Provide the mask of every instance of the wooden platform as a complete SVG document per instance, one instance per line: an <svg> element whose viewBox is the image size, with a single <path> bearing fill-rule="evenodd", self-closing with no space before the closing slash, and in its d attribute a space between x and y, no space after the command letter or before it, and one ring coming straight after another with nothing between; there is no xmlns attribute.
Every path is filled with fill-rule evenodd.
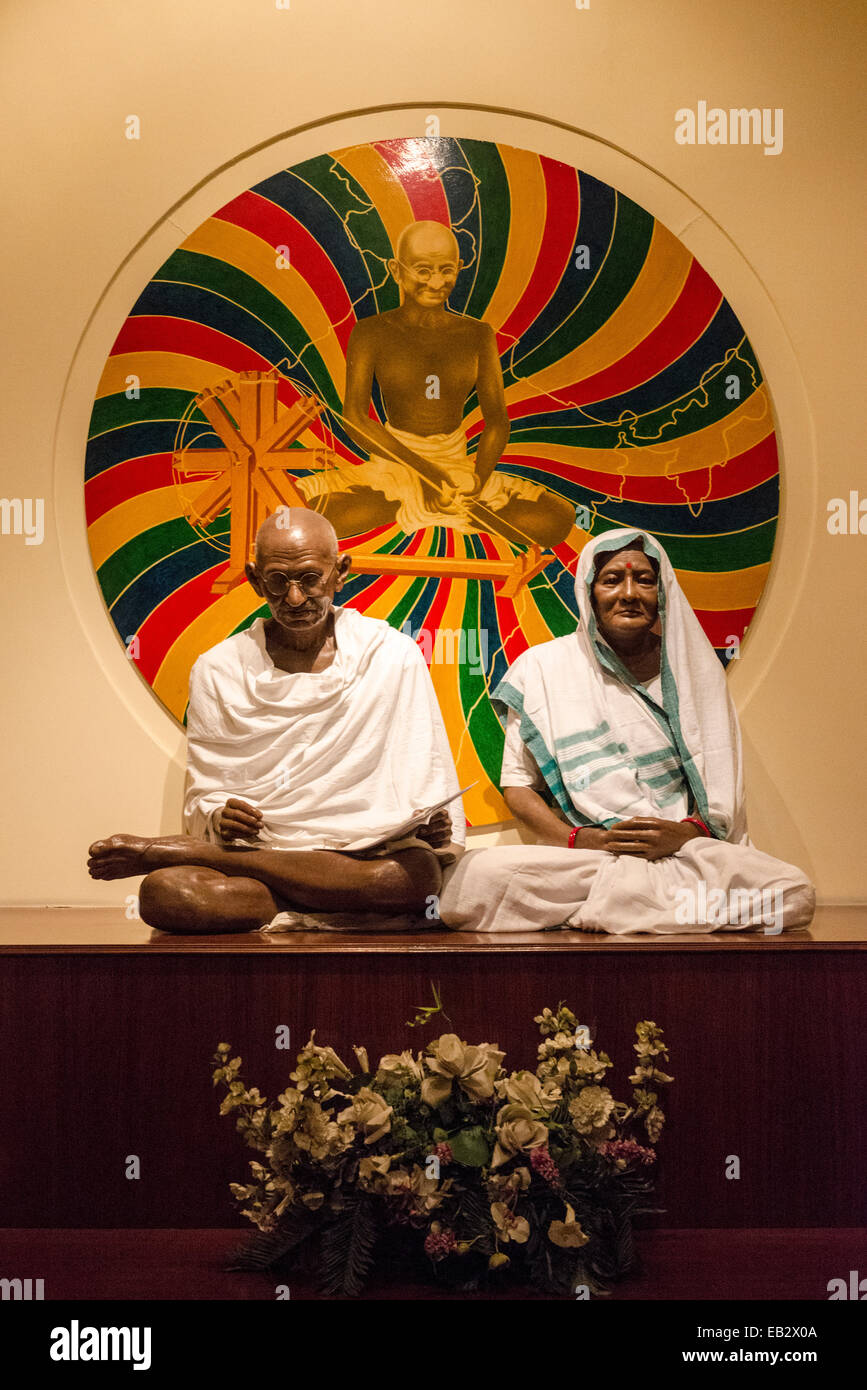
<svg viewBox="0 0 867 1390"><path fill-rule="evenodd" d="M674 1077L662 1146L662 1228L861 1227L867 1225L863 1176L867 1163L863 1083L867 1068L867 908L821 908L810 930L767 937L760 931L680 937L613 937L557 932L480 936L432 929L409 936L321 933L170 938L107 909L0 909L0 1051L8 1084L0 1162L0 1227L223 1228L235 1218L228 1182L245 1180L248 1157L229 1120L220 1119L209 1073L216 1043L227 1040L244 1060L243 1077L271 1098L286 1086L296 1050L312 1032L350 1060L352 1044L364 1044L372 1055L422 1047L441 1032L456 1031L469 1042L489 1041L506 1050L508 1068L534 1067L539 1036L532 1019L544 1007L566 1001L614 1062L614 1095L628 1098L635 1022L649 1017L665 1029ZM446 1013L423 1029L405 1026L431 998L431 981L439 986ZM274 1047L279 1025L291 1028L293 1054ZM141 1178L125 1179L126 1157L140 1157ZM740 1179L725 1179L729 1155L740 1158Z"/></svg>
<svg viewBox="0 0 867 1390"><path fill-rule="evenodd" d="M717 931L709 934L608 936L566 930L514 932L496 934L449 931L436 924L408 934L333 932L248 933L231 935L172 936L152 929L140 921L127 920L116 907L0 907L0 954L102 953L233 954L389 953L401 955L438 953L541 952L677 951L722 952L764 951L867 950L867 906L820 906L810 928L771 936L759 930Z"/></svg>

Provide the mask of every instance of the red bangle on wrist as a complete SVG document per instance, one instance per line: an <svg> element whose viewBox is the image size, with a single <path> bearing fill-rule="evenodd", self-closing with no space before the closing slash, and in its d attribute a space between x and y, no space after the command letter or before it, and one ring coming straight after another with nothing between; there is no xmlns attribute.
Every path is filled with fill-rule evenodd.
<svg viewBox="0 0 867 1390"><path fill-rule="evenodd" d="M713 838L712 832L703 820L694 816L688 816L683 819L681 823L691 823L699 827L706 837Z"/></svg>
<svg viewBox="0 0 867 1390"><path fill-rule="evenodd" d="M575 847L575 841L582 827L576 826L570 832L568 843L568 847L571 848Z"/></svg>

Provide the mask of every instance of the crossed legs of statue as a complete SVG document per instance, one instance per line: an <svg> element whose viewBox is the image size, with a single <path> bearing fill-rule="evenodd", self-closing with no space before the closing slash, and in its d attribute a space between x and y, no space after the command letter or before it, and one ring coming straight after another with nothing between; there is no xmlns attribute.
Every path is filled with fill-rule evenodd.
<svg viewBox="0 0 867 1390"><path fill-rule="evenodd" d="M380 913L384 915L376 930L402 929L399 923L389 928L388 914L423 913L428 896L439 894L442 878L436 854L425 848L408 848L380 858L363 859L331 850L303 851L225 847L188 836L144 837L118 834L90 845L88 867L91 877L104 880L147 874L139 889L139 910L142 920L161 931L183 934L235 933L255 930L271 921L288 902L297 911Z"/></svg>

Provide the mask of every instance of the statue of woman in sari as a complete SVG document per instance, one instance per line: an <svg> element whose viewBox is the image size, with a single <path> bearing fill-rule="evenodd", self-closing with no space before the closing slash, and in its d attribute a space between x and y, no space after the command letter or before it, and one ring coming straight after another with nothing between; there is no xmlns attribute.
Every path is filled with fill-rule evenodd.
<svg viewBox="0 0 867 1390"><path fill-rule="evenodd" d="M559 925L590 931L676 933L762 927L769 935L810 923L815 905L815 890L800 870L754 848L747 834L740 731L723 669L679 585L664 549L650 534L637 530L612 530L597 537L582 551L575 579L580 622L576 632L529 649L512 666L492 696L507 718L501 784L506 802L519 824L536 837L537 844L468 851L449 879L440 904L441 919L452 928L481 931L542 929Z"/></svg>

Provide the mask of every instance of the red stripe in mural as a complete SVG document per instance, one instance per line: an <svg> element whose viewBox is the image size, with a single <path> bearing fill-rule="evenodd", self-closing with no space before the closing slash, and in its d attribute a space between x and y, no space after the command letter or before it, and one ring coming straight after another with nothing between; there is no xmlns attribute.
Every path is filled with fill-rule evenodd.
<svg viewBox="0 0 867 1390"><path fill-rule="evenodd" d="M493 586L494 603L497 616L497 634L490 634L496 642L499 633L499 639L503 644L503 651L509 664L526 649L528 644L520 627L513 602L501 595L495 582ZM493 540L488 534L480 534L478 538L484 550L485 558L503 563L503 558Z"/></svg>
<svg viewBox="0 0 867 1390"><path fill-rule="evenodd" d="M546 187L546 221L534 269L527 287L518 303L497 333L498 348L501 354L508 351L530 326L549 300L559 284L575 243L579 218L580 197L577 171L542 156L540 160Z"/></svg>
<svg viewBox="0 0 867 1390"><path fill-rule="evenodd" d="M138 631L140 656L135 665L151 685L170 647L194 619L201 615L215 600L210 589L216 578L227 566L222 562L187 582L165 598L148 616Z"/></svg>
<svg viewBox="0 0 867 1390"><path fill-rule="evenodd" d="M257 352L230 336L212 328L173 316L161 315L141 315L127 318L112 348L111 356L135 352L163 352L195 357L231 372L246 370L271 370L272 364Z"/></svg>
<svg viewBox="0 0 867 1390"><path fill-rule="evenodd" d="M401 139L392 141L375 142L374 147L395 175L407 197L410 204L414 220L432 220L450 227L451 221L447 199L441 181L441 169L426 139Z"/></svg>
<svg viewBox="0 0 867 1390"><path fill-rule="evenodd" d="M396 576L392 574L387 574L382 576L351 600L350 606L360 612L364 612L380 597L385 594ZM424 533L420 531L415 534L406 549L396 553L404 555L413 555L417 553Z"/></svg>
<svg viewBox="0 0 867 1390"><path fill-rule="evenodd" d="M450 592L452 583L450 579L440 578L434 596L424 620L424 627L434 635L440 624Z"/></svg>
<svg viewBox="0 0 867 1390"><path fill-rule="evenodd" d="M348 601L346 605L363 614L379 598L384 595L393 580L394 575L385 575L378 578L361 592Z"/></svg>
<svg viewBox="0 0 867 1390"><path fill-rule="evenodd" d="M245 192L215 214L215 219L229 222L255 234L273 248L284 245L289 248L289 263L315 292L337 334L344 352L356 319L351 300L341 279L329 257L305 226L280 206L253 192Z"/></svg>
<svg viewBox="0 0 867 1390"><path fill-rule="evenodd" d="M775 435L772 433L749 449L733 457L723 464L712 469L710 500L730 497L753 488L777 475L779 468L778 453Z"/></svg>
<svg viewBox="0 0 867 1390"><path fill-rule="evenodd" d="M340 541L340 548L342 553L354 554L369 545L375 549L374 542L392 529L393 523L388 523L372 530Z"/></svg>
<svg viewBox="0 0 867 1390"><path fill-rule="evenodd" d="M150 491L170 485L173 481L171 461L172 456L168 452L136 457L117 464L105 470L88 481L85 486L85 499L86 515L88 526L113 508L132 497L136 498Z"/></svg>
<svg viewBox="0 0 867 1390"><path fill-rule="evenodd" d="M177 317L144 315L128 318L113 346L111 355L139 352L172 352L193 357L230 373L253 370L270 371L273 365L258 353L219 331ZM278 387L278 398L287 407L298 399L300 394L297 388L287 380L280 380ZM330 443L324 423L319 419L310 428L324 446ZM334 450L349 461L354 457L340 440L334 439Z"/></svg>
<svg viewBox="0 0 867 1390"><path fill-rule="evenodd" d="M716 648L722 649L730 644L732 637L737 637L740 641L755 611L755 606L745 608L721 610L705 610L695 609L695 614L712 645Z"/></svg>
<svg viewBox="0 0 867 1390"><path fill-rule="evenodd" d="M688 500L723 500L746 492L775 476L778 469L775 436L771 435L751 449L710 469L688 470L667 477L663 475L641 476L628 472L610 473L581 468L569 463L537 458L531 454L509 453L505 463L533 469L536 474L535 481L555 487L558 478L566 479L590 492L621 500L658 505L686 505ZM690 453L687 436L683 442L685 458ZM629 470L629 455L624 451L624 469Z"/></svg>
<svg viewBox="0 0 867 1390"><path fill-rule="evenodd" d="M500 641L503 646L503 652L510 665L528 646L513 601L502 594L502 580L494 583L494 600L497 617L497 627ZM483 535L481 538L488 557L503 562L498 550L493 544L489 537ZM497 639L497 634L489 634L489 642Z"/></svg>
<svg viewBox="0 0 867 1390"><path fill-rule="evenodd" d="M721 292L697 261L693 260L689 274L680 295L666 316L635 348L609 367L587 378L576 389L568 391L568 399L575 404L597 402L620 394L648 380L673 363L692 346L707 328L723 301Z"/></svg>
<svg viewBox="0 0 867 1390"><path fill-rule="evenodd" d="M433 598L429 603L427 610L421 621L413 617L412 621L418 628L422 627L433 634L438 627L450 592L451 579L440 578ZM446 530L446 558L454 556L454 545L453 534L452 530Z"/></svg>
<svg viewBox="0 0 867 1390"><path fill-rule="evenodd" d="M485 553L483 558L500 561L501 557L490 536L485 533L481 533L478 538Z"/></svg>
<svg viewBox="0 0 867 1390"><path fill-rule="evenodd" d="M573 579L578 556L581 553L565 541L553 547L552 546L553 554L561 563L573 576Z"/></svg>
<svg viewBox="0 0 867 1390"><path fill-rule="evenodd" d="M86 520L89 525L116 506L130 499L173 484L172 454L163 452L157 454L138 456L109 467L86 482L85 487ZM281 383L278 393L282 404L289 406L297 397L297 392L287 383ZM354 538L353 543L357 546L384 533L390 527L384 526L361 538ZM317 422L311 428L324 445L328 443L321 423ZM334 448L343 458L350 457L340 441L334 440ZM201 486L205 486L209 478L203 474Z"/></svg>

